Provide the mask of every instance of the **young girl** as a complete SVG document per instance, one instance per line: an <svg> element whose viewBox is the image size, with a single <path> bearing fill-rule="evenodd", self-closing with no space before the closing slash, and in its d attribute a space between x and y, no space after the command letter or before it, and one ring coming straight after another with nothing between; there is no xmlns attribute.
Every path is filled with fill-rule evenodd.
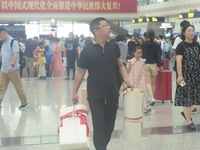
<svg viewBox="0 0 200 150"><path fill-rule="evenodd" d="M44 51L40 51L40 53L38 55L38 68L39 72L38 77L39 75L39 79L46 79L46 72L45 68L46 60L44 52L45 53Z"/></svg>
<svg viewBox="0 0 200 150"><path fill-rule="evenodd" d="M145 59L143 59L141 58L142 54L142 49L138 47L134 52L133 51L134 57L130 60L128 62L128 69L129 77L131 84L134 88L138 88L143 95L143 101L144 109L144 113L150 112L151 110L151 109L147 102L146 101L144 94L145 90L145 84L144 69Z"/></svg>

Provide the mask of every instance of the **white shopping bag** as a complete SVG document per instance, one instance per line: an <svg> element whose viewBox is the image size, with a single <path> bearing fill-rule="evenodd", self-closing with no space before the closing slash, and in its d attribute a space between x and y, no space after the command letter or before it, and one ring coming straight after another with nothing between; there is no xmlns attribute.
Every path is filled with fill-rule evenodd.
<svg viewBox="0 0 200 150"><path fill-rule="evenodd" d="M60 116L62 116L75 110L79 110L83 111L83 113L87 115L88 111L87 106L83 104L76 104L78 105L68 106L70 107L65 107L60 109Z"/></svg>
<svg viewBox="0 0 200 150"><path fill-rule="evenodd" d="M60 139L60 145L62 149L70 150L84 148L88 148L89 146L89 138L87 136L87 129L85 125L81 125L80 122L80 118L78 117L73 117L65 119L65 126L61 127L60 128L59 141Z"/></svg>
<svg viewBox="0 0 200 150"><path fill-rule="evenodd" d="M78 105L74 105L69 107L63 108L60 111L61 116L60 117L61 124L60 125L58 128L59 137L60 141L60 146L64 149L68 150L84 148L88 148L89 146L89 130L87 122L87 108L85 105L79 104Z"/></svg>

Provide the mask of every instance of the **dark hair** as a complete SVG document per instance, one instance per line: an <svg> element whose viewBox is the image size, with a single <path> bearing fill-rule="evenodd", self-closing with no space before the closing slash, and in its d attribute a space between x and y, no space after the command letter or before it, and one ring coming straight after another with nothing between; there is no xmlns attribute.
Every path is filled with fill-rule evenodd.
<svg viewBox="0 0 200 150"><path fill-rule="evenodd" d="M125 41L125 37L122 35L117 35L115 39L117 43L118 42L121 41Z"/></svg>
<svg viewBox="0 0 200 150"><path fill-rule="evenodd" d="M102 17L98 17L100 18L95 18L95 19L91 21L90 26L90 30L93 34L94 35L95 35L94 30L96 28L99 26L100 21L106 21L106 19Z"/></svg>
<svg viewBox="0 0 200 150"><path fill-rule="evenodd" d="M131 38L131 37L127 32L126 36L127 38Z"/></svg>
<svg viewBox="0 0 200 150"><path fill-rule="evenodd" d="M40 47L44 46L44 42L42 41L40 42L39 42L38 46L39 44L39 48Z"/></svg>
<svg viewBox="0 0 200 150"><path fill-rule="evenodd" d="M40 39L36 36L32 37L36 40L38 40Z"/></svg>
<svg viewBox="0 0 200 150"><path fill-rule="evenodd" d="M181 35L180 36L182 40L185 40L185 35L184 34L187 28L191 26L194 30L195 30L194 26L189 24L190 25L187 25L182 28Z"/></svg>
<svg viewBox="0 0 200 150"><path fill-rule="evenodd" d="M4 28L0 28L0 32L5 31L3 32L7 32L8 31Z"/></svg>
<svg viewBox="0 0 200 150"><path fill-rule="evenodd" d="M139 46L136 46L136 47L133 52L134 54L138 49L142 50L143 49Z"/></svg>
<svg viewBox="0 0 200 150"><path fill-rule="evenodd" d="M47 45L44 47L45 51L48 51L49 50L49 46Z"/></svg>
<svg viewBox="0 0 200 150"><path fill-rule="evenodd" d="M162 35L157 36L161 39L164 39L164 36Z"/></svg>
<svg viewBox="0 0 200 150"><path fill-rule="evenodd" d="M152 42L154 40L155 36L155 31L153 29L149 29L147 32L147 38L151 40Z"/></svg>
<svg viewBox="0 0 200 150"><path fill-rule="evenodd" d="M147 38L147 32L144 32L144 37Z"/></svg>
<svg viewBox="0 0 200 150"><path fill-rule="evenodd" d="M190 25L190 22L186 20L184 20L180 23L180 27L184 27L185 26Z"/></svg>

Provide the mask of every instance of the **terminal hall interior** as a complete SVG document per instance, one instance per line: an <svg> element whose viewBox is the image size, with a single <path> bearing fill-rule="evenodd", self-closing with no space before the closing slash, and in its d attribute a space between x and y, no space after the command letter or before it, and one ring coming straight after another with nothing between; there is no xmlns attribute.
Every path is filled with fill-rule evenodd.
<svg viewBox="0 0 200 150"><path fill-rule="evenodd" d="M38 37L39 42L44 41L49 42L51 38L59 39L63 49L61 50L62 58L61 58L63 73L58 75L53 75L45 76L45 79L40 77L35 62L33 76L29 72L27 77L23 71L21 80L29 105L22 109L19 109L20 102L15 88L12 83L9 83L1 105L0 118L0 149L5 150L41 150L45 149L54 150L60 150L71 149L65 145L60 144L60 135L58 132L61 114L69 107L73 105L72 96L74 81L73 70L69 74L69 79L67 73L65 55L65 40L68 39L71 33L78 42L77 47L80 46L81 37L86 41L92 42L94 36L90 30L90 24L93 19L99 17L105 17L110 28L110 39L112 40L119 35L135 37L140 45L144 38L144 33L150 29L154 29L156 39L162 35L165 39L169 41L179 36L181 32L180 23L184 20L188 20L195 29L195 34L198 38L200 30L200 5L199 0L118 0L73 0L75 1L66 0L0 0L0 28L4 28L14 39L20 39L24 42L35 37ZM170 99L155 98L155 104L150 106L151 110L142 110L139 115L137 111L139 107L133 109L137 119L133 121L135 126L129 138L134 138L134 141L128 141L124 140L125 112L125 100L123 86L120 90L119 102L114 129L110 141L107 146L107 150L196 150L200 149L199 138L200 124L199 107L196 107L197 111L190 113L196 127L196 131L188 131L186 123L182 113L183 107L174 107L176 87L176 73L173 69L174 65L173 55L171 53L167 61L168 65L163 67L161 71L169 75L170 83L163 83L165 80L161 73L157 75L157 81L161 89L170 85ZM93 128L91 111L87 101L86 91L88 74L87 72L79 89L78 94L81 103L83 103L87 111L87 120L89 135L87 138L87 144L80 149L86 149L95 150L93 139ZM73 137L71 133L66 133L66 139ZM77 70L78 61L76 59L75 66ZM165 94L157 92L158 95ZM143 104L135 104L136 106Z"/></svg>

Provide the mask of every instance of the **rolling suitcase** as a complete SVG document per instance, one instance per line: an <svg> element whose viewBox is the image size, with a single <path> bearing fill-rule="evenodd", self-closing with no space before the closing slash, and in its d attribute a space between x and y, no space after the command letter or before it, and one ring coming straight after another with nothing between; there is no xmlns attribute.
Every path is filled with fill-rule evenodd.
<svg viewBox="0 0 200 150"><path fill-rule="evenodd" d="M172 71L168 70L160 70L157 75L156 80L156 84L154 98L157 100L162 100L162 103L164 103L164 101L169 100L172 102Z"/></svg>
<svg viewBox="0 0 200 150"><path fill-rule="evenodd" d="M169 59L163 59L164 65L162 66L164 70L169 70Z"/></svg>

